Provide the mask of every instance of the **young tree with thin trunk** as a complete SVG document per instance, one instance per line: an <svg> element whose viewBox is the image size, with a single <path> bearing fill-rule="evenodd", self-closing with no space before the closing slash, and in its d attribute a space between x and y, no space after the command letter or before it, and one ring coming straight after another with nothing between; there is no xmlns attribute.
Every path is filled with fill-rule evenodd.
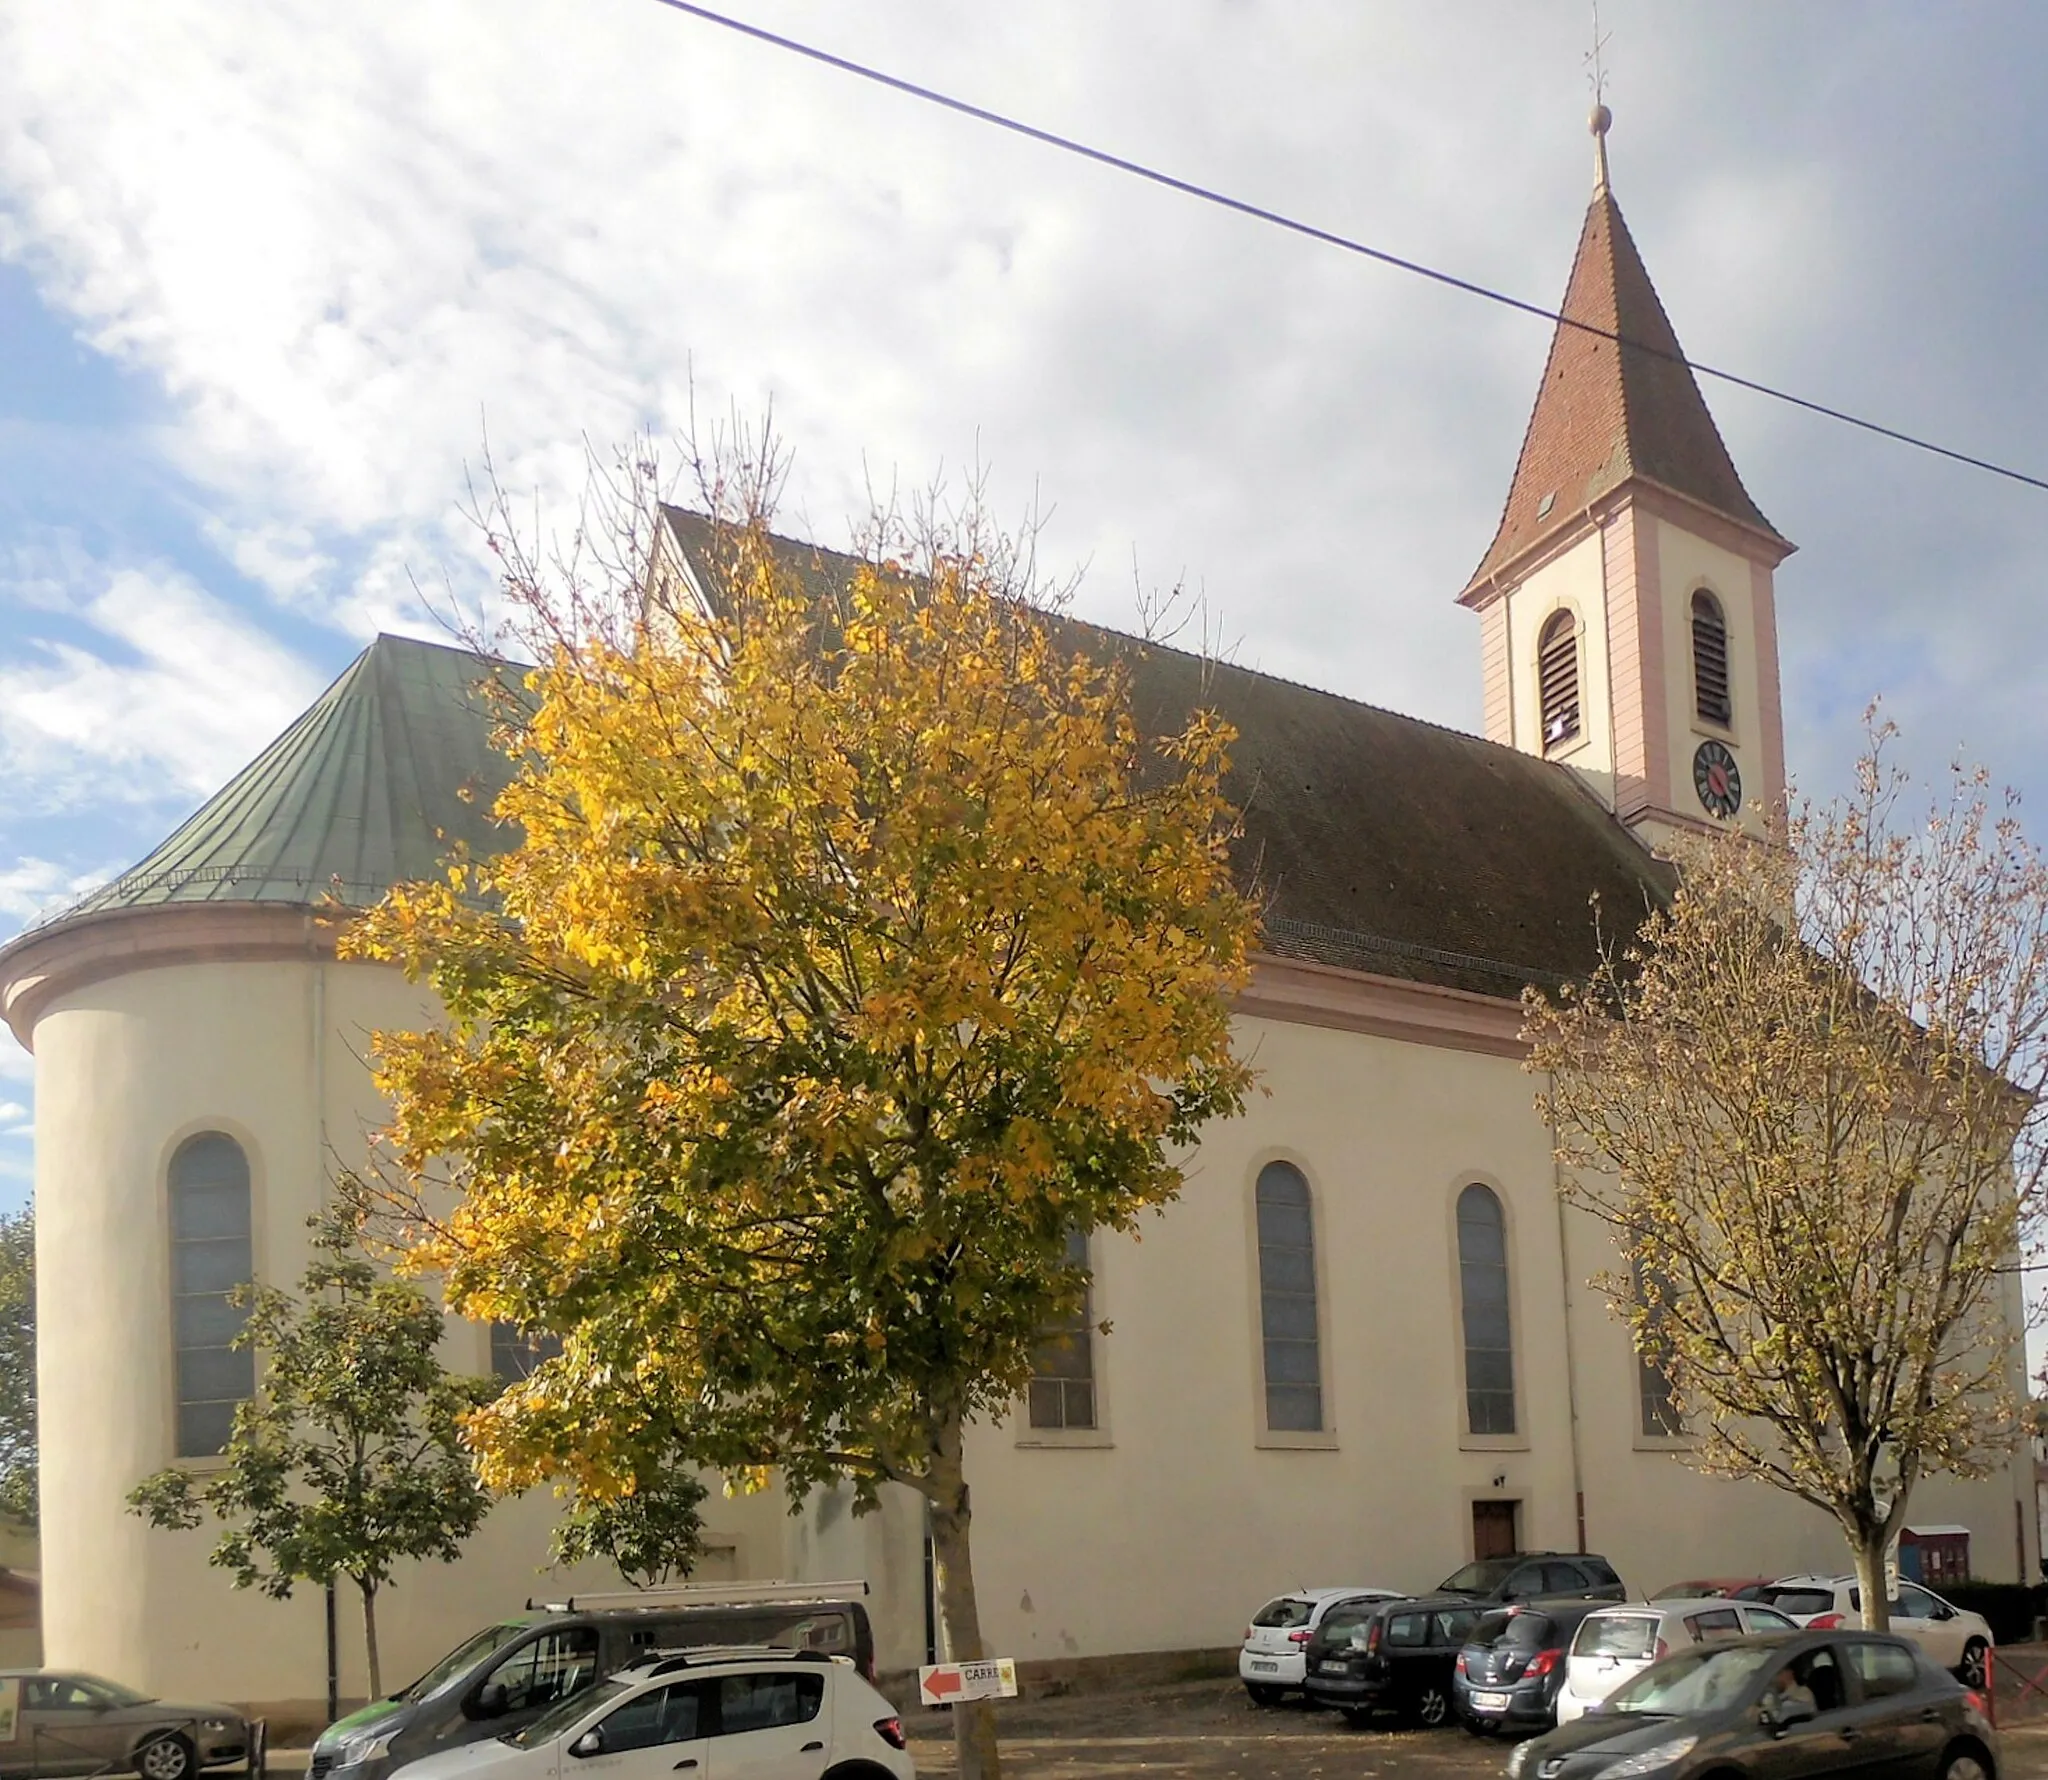
<svg viewBox="0 0 2048 1780"><path fill-rule="evenodd" d="M489 1396L493 1381L448 1374L436 1358L444 1314L417 1286L381 1277L358 1244L358 1215L339 1207L313 1220L315 1251L297 1296L272 1287L244 1286L233 1297L250 1312L234 1346L255 1348L261 1361L258 1394L239 1407L220 1469L199 1473L174 1465L144 1480L129 1493L130 1507L160 1528L193 1529L210 1517L224 1526L209 1562L232 1573L235 1586L287 1599L295 1586L347 1578L359 1593L370 1698L383 1697L376 1619L376 1598L402 1560L455 1560L491 1505L461 1439L461 1417Z"/></svg>
<svg viewBox="0 0 2048 1780"><path fill-rule="evenodd" d="M17 1213L0 1215L0 1513L33 1525L38 1517L35 1252L34 1209L26 1208Z"/></svg>
<svg viewBox="0 0 2048 1780"><path fill-rule="evenodd" d="M2048 868L1979 774L1961 772L1926 806L1910 806L1906 779L1886 758L1890 727L1874 730L1851 796L1831 806L1800 805L1762 842L1733 830L1682 849L1678 891L1578 994L1527 998L1530 1068L1550 1078L1539 1104L1553 1126L1566 1197L1610 1227L1623 1264L1600 1282L1646 1358L1663 1368L1695 1443L1686 1457L1707 1472L1761 1480L1827 1512L1850 1545L1868 1625L1888 1625L1885 1561L1918 1481L1931 1475L1985 1476L2011 1451L2020 1378L2017 1260L2043 1186L2042 1099L2048 1071Z"/></svg>
<svg viewBox="0 0 2048 1780"><path fill-rule="evenodd" d="M1136 733L1119 664L1080 656L1018 584L1016 560L978 517L913 536L880 525L861 566L843 583L767 533L758 501L724 523L710 611L678 596L643 601L634 548L612 550L629 579L551 584L501 537L511 606L545 618L532 714L510 739L520 770L497 807L517 843L499 858L393 893L352 942L435 986L448 1017L439 1030L379 1035L375 1053L398 1171L417 1186L416 1258L445 1277L455 1307L558 1332L563 1351L471 1419L487 1478L506 1489L564 1473L598 1496L679 1451L743 1479L776 1470L793 1497L841 1478L871 1507L883 1482L908 1486L929 1503L947 1648L957 1660L985 1656L969 1544L968 1431L1013 1409L1044 1331L1079 1313L1086 1275L1065 1258L1070 1232L1129 1227L1180 1190L1178 1161L1205 1122L1237 1110L1250 1076L1231 1053L1229 1016L1256 924L1229 871L1224 727L1205 716L1156 741ZM956 1712L962 1780L997 1774L993 1715L986 1701ZM446 1216L426 1212L444 1179L457 1196Z"/></svg>

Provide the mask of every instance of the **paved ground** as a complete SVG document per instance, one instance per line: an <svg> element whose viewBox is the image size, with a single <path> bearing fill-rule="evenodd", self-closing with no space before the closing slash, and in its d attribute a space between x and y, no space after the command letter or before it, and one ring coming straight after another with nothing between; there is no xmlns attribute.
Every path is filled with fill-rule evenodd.
<svg viewBox="0 0 2048 1780"><path fill-rule="evenodd" d="M1268 1711L1252 1707L1235 1681L1207 1681L1051 1700L1006 1703L998 1710L1006 1774L1025 1780L1259 1780L1500 1780L1510 1743L1451 1729L1432 1731L1401 1728L1390 1718L1380 1727L1353 1730L1339 1716L1292 1704ZM2010 1780L2048 1780L2048 1713L2009 1727L2003 1733L2006 1777ZM940 1780L954 1771L950 1721L943 1713L918 1713L907 1725L921 1780Z"/></svg>

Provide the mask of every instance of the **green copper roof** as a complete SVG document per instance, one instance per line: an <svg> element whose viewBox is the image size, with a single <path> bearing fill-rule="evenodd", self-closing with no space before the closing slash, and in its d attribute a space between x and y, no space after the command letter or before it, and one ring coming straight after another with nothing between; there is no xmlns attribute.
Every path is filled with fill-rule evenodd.
<svg viewBox="0 0 2048 1780"><path fill-rule="evenodd" d="M199 902L373 903L394 883L436 875L455 841L487 854L505 844L488 811L510 773L510 761L492 745L494 711L487 680L507 668L467 651L382 634L287 730L145 859L65 912L61 919L128 908Z"/></svg>

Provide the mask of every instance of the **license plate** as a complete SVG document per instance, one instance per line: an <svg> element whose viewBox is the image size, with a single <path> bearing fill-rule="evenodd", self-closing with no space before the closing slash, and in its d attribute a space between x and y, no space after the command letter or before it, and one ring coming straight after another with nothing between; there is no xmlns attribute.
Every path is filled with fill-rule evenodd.
<svg viewBox="0 0 2048 1780"><path fill-rule="evenodd" d="M1339 1661L1324 1661L1317 1665L1318 1673L1329 1674L1342 1674L1347 1672L1347 1665Z"/></svg>
<svg viewBox="0 0 2048 1780"><path fill-rule="evenodd" d="M1277 1672L1278 1661L1258 1659L1251 1659L1250 1666L1253 1670L1264 1672Z"/></svg>
<svg viewBox="0 0 2048 1780"><path fill-rule="evenodd" d="M1471 1696L1473 1707L1480 1710L1497 1711L1504 1711L1509 1707L1511 1696L1506 1692L1476 1691Z"/></svg>

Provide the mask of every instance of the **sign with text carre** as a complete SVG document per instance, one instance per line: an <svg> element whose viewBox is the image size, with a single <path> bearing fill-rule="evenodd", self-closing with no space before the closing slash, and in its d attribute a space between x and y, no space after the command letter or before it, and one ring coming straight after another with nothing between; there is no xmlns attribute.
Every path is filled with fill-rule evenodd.
<svg viewBox="0 0 2048 1780"><path fill-rule="evenodd" d="M919 1671L920 1698L926 1706L948 1705L958 1702L1017 1696L1018 1691L1014 1659L1000 1658L964 1663L948 1663L921 1667Z"/></svg>

